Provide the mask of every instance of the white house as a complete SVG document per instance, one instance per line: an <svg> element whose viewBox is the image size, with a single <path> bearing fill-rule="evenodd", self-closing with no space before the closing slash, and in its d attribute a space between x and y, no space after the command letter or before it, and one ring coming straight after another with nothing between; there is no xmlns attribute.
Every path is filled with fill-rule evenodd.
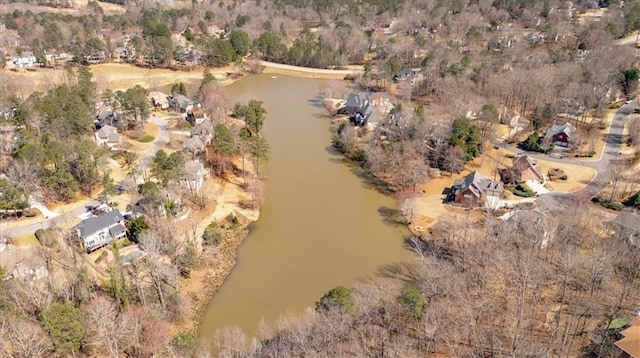
<svg viewBox="0 0 640 358"><path fill-rule="evenodd" d="M105 145L110 148L112 148L120 143L120 136L116 128L112 126L108 125L103 125L99 130L94 133L94 139L98 146Z"/></svg>
<svg viewBox="0 0 640 358"><path fill-rule="evenodd" d="M28 51L26 51L20 56L18 56L13 59L13 62L15 66L20 68L23 67L30 67L34 66L37 62L37 60L35 56L32 52Z"/></svg>
<svg viewBox="0 0 640 358"><path fill-rule="evenodd" d="M168 95L162 92L156 91L153 91L149 92L149 98L153 107L157 107L163 109L168 109L170 104L169 103Z"/></svg>
<svg viewBox="0 0 640 358"><path fill-rule="evenodd" d="M81 238L86 251L91 252L96 250L109 244L114 240L124 237L126 234L126 230L124 226L124 219L121 213L117 210L111 210L100 214L99 216L94 216L83 220L80 224L75 227L77 235Z"/></svg>
<svg viewBox="0 0 640 358"><path fill-rule="evenodd" d="M184 174L180 181L182 185L190 190L194 190L197 191L201 190L204 183L204 165L200 161L196 160L192 160L185 163Z"/></svg>

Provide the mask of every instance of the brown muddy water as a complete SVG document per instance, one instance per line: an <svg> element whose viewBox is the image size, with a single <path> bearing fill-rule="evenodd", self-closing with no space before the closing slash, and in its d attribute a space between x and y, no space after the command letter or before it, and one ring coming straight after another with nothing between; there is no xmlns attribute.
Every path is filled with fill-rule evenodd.
<svg viewBox="0 0 640 358"><path fill-rule="evenodd" d="M279 76L275 79L268 75L259 75L246 78L225 88L232 100L261 99L268 113L263 132L271 147L269 159L263 169L266 178L265 201L261 209L260 218L239 250L237 264L211 301L200 326L200 335L205 338L211 338L216 329L238 325L249 336L255 335L261 318L271 327L285 313L299 314L307 307L313 305L325 292L338 285L353 285L357 280L376 276L377 270L385 265L411 259L412 255L402 244L409 232L405 228L390 224L383 213L396 207L393 198L382 194L355 173L356 169L342 161L341 156L331 151L330 121L317 97L321 80Z"/></svg>

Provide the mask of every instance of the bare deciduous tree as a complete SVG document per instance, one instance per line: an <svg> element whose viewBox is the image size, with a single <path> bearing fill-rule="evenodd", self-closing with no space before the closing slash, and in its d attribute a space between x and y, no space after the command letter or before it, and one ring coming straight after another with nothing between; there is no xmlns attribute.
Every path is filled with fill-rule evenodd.
<svg viewBox="0 0 640 358"><path fill-rule="evenodd" d="M53 346L47 334L43 331L41 327L34 323L32 323L12 317L8 317L7 322L7 331L6 338L11 345L11 356L18 358L34 358L47 356L52 351Z"/></svg>

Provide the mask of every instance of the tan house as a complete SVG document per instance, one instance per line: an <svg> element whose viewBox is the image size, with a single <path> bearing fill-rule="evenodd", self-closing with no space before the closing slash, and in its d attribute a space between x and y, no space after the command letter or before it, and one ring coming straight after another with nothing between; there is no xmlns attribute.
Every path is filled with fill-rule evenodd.
<svg viewBox="0 0 640 358"><path fill-rule="evenodd" d="M627 354L628 356L636 358L640 358L640 316L634 318L631 322L631 326L620 333L625 337L615 342L615 345Z"/></svg>
<svg viewBox="0 0 640 358"><path fill-rule="evenodd" d="M162 92L156 91L152 91L150 92L149 93L149 98L151 103L154 108L168 109L169 107L169 102L168 95Z"/></svg>
<svg viewBox="0 0 640 358"><path fill-rule="evenodd" d="M97 145L105 145L110 148L112 148L120 143L120 136L116 128L112 126L108 125L103 125L99 130L94 133L94 139Z"/></svg>

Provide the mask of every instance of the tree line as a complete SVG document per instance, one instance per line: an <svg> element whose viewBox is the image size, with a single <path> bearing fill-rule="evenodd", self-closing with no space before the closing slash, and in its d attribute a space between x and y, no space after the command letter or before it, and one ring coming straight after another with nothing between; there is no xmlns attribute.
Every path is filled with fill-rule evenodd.
<svg viewBox="0 0 640 358"><path fill-rule="evenodd" d="M636 311L640 250L625 237L602 230L602 222L595 220L587 203L575 197L570 199L575 206L551 209L542 213L523 210L507 221L494 218L478 220L468 216L449 216L437 224L429 235L407 239L407 246L415 251L419 258L409 263L393 264L380 269L376 279L355 285L352 289L339 286L328 291L314 306L299 316L285 316L272 328L262 328L259 340L253 341L236 329L228 329L215 336L214 341L221 357L327 356L403 357L414 356L547 356L551 355L597 357L616 355L616 348L613 344Z"/></svg>

